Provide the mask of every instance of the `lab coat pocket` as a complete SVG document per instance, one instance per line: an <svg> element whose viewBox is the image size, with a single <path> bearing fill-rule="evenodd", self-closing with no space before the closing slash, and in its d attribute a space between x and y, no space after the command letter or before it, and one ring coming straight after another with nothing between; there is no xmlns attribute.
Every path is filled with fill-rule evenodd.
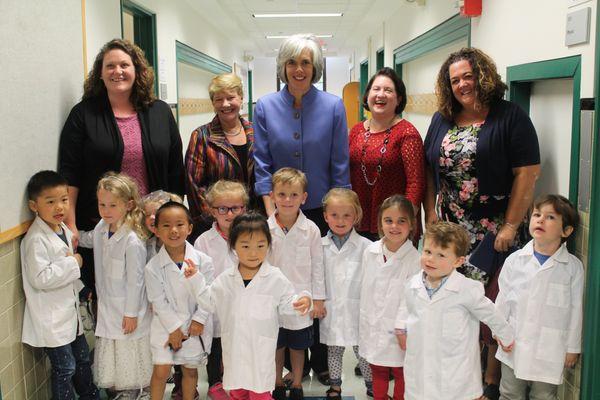
<svg viewBox="0 0 600 400"><path fill-rule="evenodd" d="M249 313L251 318L258 320L268 320L273 318L273 312L274 308L272 304L273 301L271 296L267 295L255 295L249 299Z"/></svg>
<svg viewBox="0 0 600 400"><path fill-rule="evenodd" d="M542 327L540 333L536 353L536 358L541 360L553 362L563 362L565 356L564 351L560 350L565 347L565 331L561 330L544 327Z"/></svg>
<svg viewBox="0 0 600 400"><path fill-rule="evenodd" d="M360 275L357 271L359 262L352 262L347 264L347 270L345 276L345 284L348 289L348 299L360 299L361 285Z"/></svg>
<svg viewBox="0 0 600 400"><path fill-rule="evenodd" d="M546 304L550 306L565 308L570 306L570 286L557 283L549 283L549 285L546 300Z"/></svg>

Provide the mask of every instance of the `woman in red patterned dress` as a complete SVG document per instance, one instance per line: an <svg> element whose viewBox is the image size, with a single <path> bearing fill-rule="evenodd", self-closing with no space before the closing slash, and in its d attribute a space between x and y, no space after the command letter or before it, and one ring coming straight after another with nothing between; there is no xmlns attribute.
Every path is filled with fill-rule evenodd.
<svg viewBox="0 0 600 400"><path fill-rule="evenodd" d="M391 68L384 67L371 78L363 96L363 107L371 113L371 118L355 125L350 132L350 168L352 189L358 194L364 215L358 231L365 236L373 240L378 239L377 215L379 206L384 199L394 194L402 194L412 202L416 212L420 210L425 190L424 150L422 138L416 128L409 122L400 116L406 104L406 91L404 83ZM420 228L417 232L413 232L413 241L419 240Z"/></svg>

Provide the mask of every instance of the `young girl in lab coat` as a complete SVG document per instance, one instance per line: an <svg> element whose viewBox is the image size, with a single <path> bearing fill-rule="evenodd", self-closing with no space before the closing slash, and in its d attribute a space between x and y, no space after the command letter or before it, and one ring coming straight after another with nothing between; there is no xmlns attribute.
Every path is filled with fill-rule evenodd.
<svg viewBox="0 0 600 400"><path fill-rule="evenodd" d="M404 399L404 380L403 376L404 352L398 345L394 330L394 325L399 306L404 299L404 285L420 268L418 251L414 248L410 239L416 225L413 204L402 195L394 195L384 200L379 209L378 218L379 233L382 239L371 244L365 251L362 259L363 267L363 277L360 298L359 354L367 360L371 366L373 378L373 390L374 400L387 400L390 371L394 376L395 382L393 400Z"/></svg>
<svg viewBox="0 0 600 400"><path fill-rule="evenodd" d="M362 257L365 249L371 244L370 240L359 235L354 229L362 217L362 211L358 197L354 191L343 188L334 188L329 191L323 199L324 218L330 229L327 235L322 240L327 298L325 305L327 312L320 324L320 341L328 346L328 364L331 386L327 393L328 399L337 400L341 399L342 369L343 354L346 346L351 346L359 361L359 366L367 388L367 395L372 396L372 376L370 367L365 359L359 356L358 341L359 315L356 311L359 306L363 266Z"/></svg>
<svg viewBox="0 0 600 400"><path fill-rule="evenodd" d="M98 386L119 392L127 392L121 396L147 395L152 369L149 338L150 318L144 284L144 268L146 261L146 249L144 241L147 237L137 186L133 180L125 175L108 172L99 182L97 188L98 207L101 220L93 231L80 233L79 246L94 248L95 275L98 303L94 368L94 378Z"/></svg>
<svg viewBox="0 0 600 400"><path fill-rule="evenodd" d="M224 271L237 265L238 261L236 255L229 250L227 241L233 219L238 215L244 212L249 199L246 189L240 182L224 180L219 180L208 188L205 197L210 213L214 220L211 229L201 234L194 243L194 248L212 257L215 270L215 279ZM219 319L213 314L213 339L210 354L207 365L208 385L208 397L213 400L229 398L222 385L222 351Z"/></svg>
<svg viewBox="0 0 600 400"><path fill-rule="evenodd" d="M142 198L143 208L145 217L144 221L147 229L151 234L149 238L146 240L147 258L147 262L158 253L162 244L156 236L154 223L155 219L155 215L158 208L169 201L174 201L180 203L184 203L179 195L160 190L157 190L146 195Z"/></svg>
<svg viewBox="0 0 600 400"><path fill-rule="evenodd" d="M224 368L223 385L233 400L249 399L258 400L269 400L275 385L275 353L279 328L279 318L281 314L291 315L295 313L306 314L311 304L310 292L301 292L300 297L294 294L294 287L279 269L269 264L266 259L271 243L270 231L266 219L258 213L242 214L235 218L229 231L229 247L238 257L240 263L219 275L211 286L207 286L202 276L196 273L197 268L190 262L186 268L186 274L189 278L189 288L203 308L216 312L221 325L221 336Z"/></svg>

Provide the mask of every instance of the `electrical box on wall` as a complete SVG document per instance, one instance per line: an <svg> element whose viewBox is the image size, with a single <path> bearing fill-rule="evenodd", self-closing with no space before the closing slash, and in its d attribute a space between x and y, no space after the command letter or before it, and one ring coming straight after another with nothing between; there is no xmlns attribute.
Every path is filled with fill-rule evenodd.
<svg viewBox="0 0 600 400"><path fill-rule="evenodd" d="M570 46L589 42L591 7L586 7L568 14L567 15L565 38L565 45Z"/></svg>

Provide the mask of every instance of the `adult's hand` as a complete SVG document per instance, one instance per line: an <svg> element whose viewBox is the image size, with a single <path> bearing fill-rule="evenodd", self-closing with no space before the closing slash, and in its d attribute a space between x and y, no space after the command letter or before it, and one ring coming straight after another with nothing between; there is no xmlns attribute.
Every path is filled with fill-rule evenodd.
<svg viewBox="0 0 600 400"><path fill-rule="evenodd" d="M70 207L67 215L64 222L71 231L72 233L72 243L74 251L77 249L79 240L79 231L76 224L76 215L75 211L78 197L79 188L72 186L68 186L68 194Z"/></svg>

